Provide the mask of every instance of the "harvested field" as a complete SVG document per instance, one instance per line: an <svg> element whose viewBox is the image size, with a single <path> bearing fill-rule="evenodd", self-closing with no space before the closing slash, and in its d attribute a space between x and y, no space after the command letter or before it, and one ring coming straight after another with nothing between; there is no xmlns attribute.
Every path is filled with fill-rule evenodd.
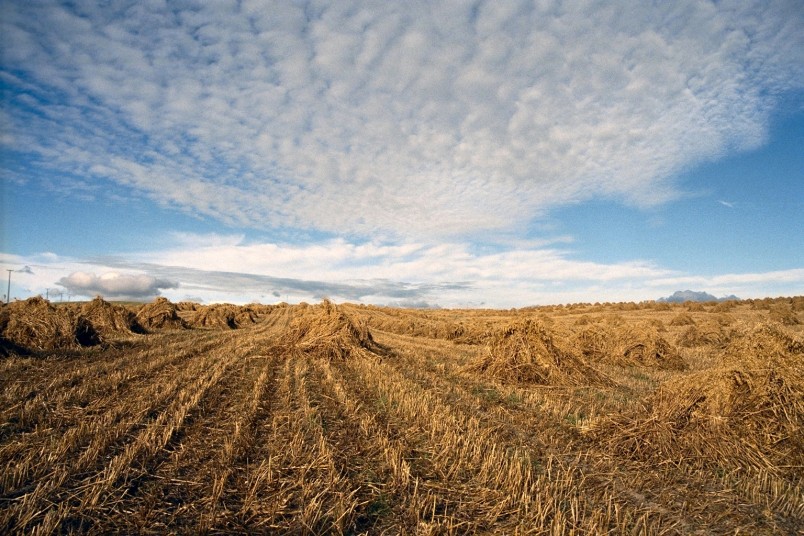
<svg viewBox="0 0 804 536"><path fill-rule="evenodd" d="M76 309L110 342L86 348L75 342L73 315L43 301L2 308L0 328L8 341L24 323L35 323L36 353L20 356L11 345L0 363L0 530L9 534L51 533L376 534L798 534L804 526L804 394L802 325L770 322L774 304L729 303L731 339L662 348L655 325L667 326L660 340L677 341L689 330L721 326L722 309L663 304L603 304L506 311L415 311L324 303L312 305L248 306L248 319L236 326L191 327L174 321L215 307L160 302L141 308L138 320L153 319L145 336L122 329L126 316L112 305L96 300ZM462 342L443 327L459 326L484 336ZM666 366L671 350L685 366ZM642 344L638 358L622 349ZM412 318L416 329L399 327Z"/></svg>

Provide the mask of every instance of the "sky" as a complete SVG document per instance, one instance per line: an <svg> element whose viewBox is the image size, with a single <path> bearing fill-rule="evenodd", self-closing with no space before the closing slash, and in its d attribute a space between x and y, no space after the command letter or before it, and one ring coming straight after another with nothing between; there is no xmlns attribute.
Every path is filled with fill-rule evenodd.
<svg viewBox="0 0 804 536"><path fill-rule="evenodd" d="M804 295L804 8L799 0L631 2L488 0L464 1L160 1L69 2L0 0L0 209L0 267L13 300L41 294L56 300L93 298L149 300L160 295L175 301L266 303L321 300L403 306L506 308L563 303L653 300L685 289L744 298Z"/></svg>

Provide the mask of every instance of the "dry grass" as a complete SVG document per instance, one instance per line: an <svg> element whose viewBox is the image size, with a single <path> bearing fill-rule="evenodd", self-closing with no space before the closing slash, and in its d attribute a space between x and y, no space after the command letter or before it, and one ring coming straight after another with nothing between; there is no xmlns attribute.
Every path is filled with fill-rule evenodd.
<svg viewBox="0 0 804 536"><path fill-rule="evenodd" d="M788 299L735 303L728 311L731 340L680 348L689 369L666 365L666 351L655 340L660 322L675 341L690 329L722 328L716 311L687 311L688 304L581 304L514 311L455 310L417 311L332 304L220 307L248 315L238 329L172 329L135 337L122 334L120 344L40 350L32 357L11 350L0 362L0 532L5 534L118 533L244 534L798 534L804 525L802 328L766 322L773 306L799 303ZM35 302L29 306L64 328L65 319L99 317L112 334L126 316L99 301L69 310ZM449 325L484 334L484 344L456 344L444 330ZM44 347L61 332L51 326L38 332ZM671 325L673 317L689 313L695 324ZM0 325L5 335L12 318L4 307ZM206 308L181 306L186 319ZM639 357L622 349L640 340Z"/></svg>

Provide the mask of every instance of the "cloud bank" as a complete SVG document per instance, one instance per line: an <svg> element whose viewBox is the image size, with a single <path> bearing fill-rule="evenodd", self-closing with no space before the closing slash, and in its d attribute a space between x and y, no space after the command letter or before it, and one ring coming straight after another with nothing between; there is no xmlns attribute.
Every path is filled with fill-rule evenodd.
<svg viewBox="0 0 804 536"><path fill-rule="evenodd" d="M320 244L247 243L239 236L176 235L168 248L113 257L71 258L48 253L32 256L0 254L0 263L15 269L27 265L34 268L33 273L15 273L12 283L12 300L50 291L51 297L56 283L75 295L147 300L161 294L175 301L190 299L203 302L262 303L317 301L326 296L334 300L383 305L508 308L563 303L652 300L671 294L680 288L699 288L719 297L734 294L743 298L798 295L804 287L804 268L750 273L727 273L702 276L669 270L648 261L597 263L576 259L571 248L562 241L536 244L511 251L480 251L468 243L445 243L438 246L419 245L391 246L375 243L352 243L341 240Z"/></svg>
<svg viewBox="0 0 804 536"><path fill-rule="evenodd" d="M152 298L159 295L163 289L177 289L179 283L165 279L159 279L149 275L141 274L124 274L113 272L104 273L100 275L78 271L59 279L57 284L63 287L70 293L76 295L89 296L100 295L106 298L139 300Z"/></svg>
<svg viewBox="0 0 804 536"><path fill-rule="evenodd" d="M518 230L552 206L605 197L644 207L678 197L673 175L699 162L760 145L766 138L769 117L780 96L803 88L802 13L799 2L536 2L488 0L475 2L183 2L181 9L164 2L71 3L31 2L4 3L0 26L4 49L1 72L6 130L0 140L3 150L33 164L45 186L79 195L144 195L160 203L241 226L319 230L348 236L401 238L412 240L464 237L481 231ZM13 164L2 164L4 177L21 180Z"/></svg>

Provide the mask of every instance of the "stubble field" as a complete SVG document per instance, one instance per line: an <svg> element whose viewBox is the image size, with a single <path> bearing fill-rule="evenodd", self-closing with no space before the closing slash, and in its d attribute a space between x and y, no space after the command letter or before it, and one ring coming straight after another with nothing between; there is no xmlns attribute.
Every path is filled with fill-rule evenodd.
<svg viewBox="0 0 804 536"><path fill-rule="evenodd" d="M114 305L98 300L81 305L55 306L40 299L13 304L0 310L0 465L0 532L26 534L77 533L551 534L800 534L804 527L804 298L707 304L585 304L512 310L409 310L348 305L205 306L161 300L142 307Z"/></svg>

